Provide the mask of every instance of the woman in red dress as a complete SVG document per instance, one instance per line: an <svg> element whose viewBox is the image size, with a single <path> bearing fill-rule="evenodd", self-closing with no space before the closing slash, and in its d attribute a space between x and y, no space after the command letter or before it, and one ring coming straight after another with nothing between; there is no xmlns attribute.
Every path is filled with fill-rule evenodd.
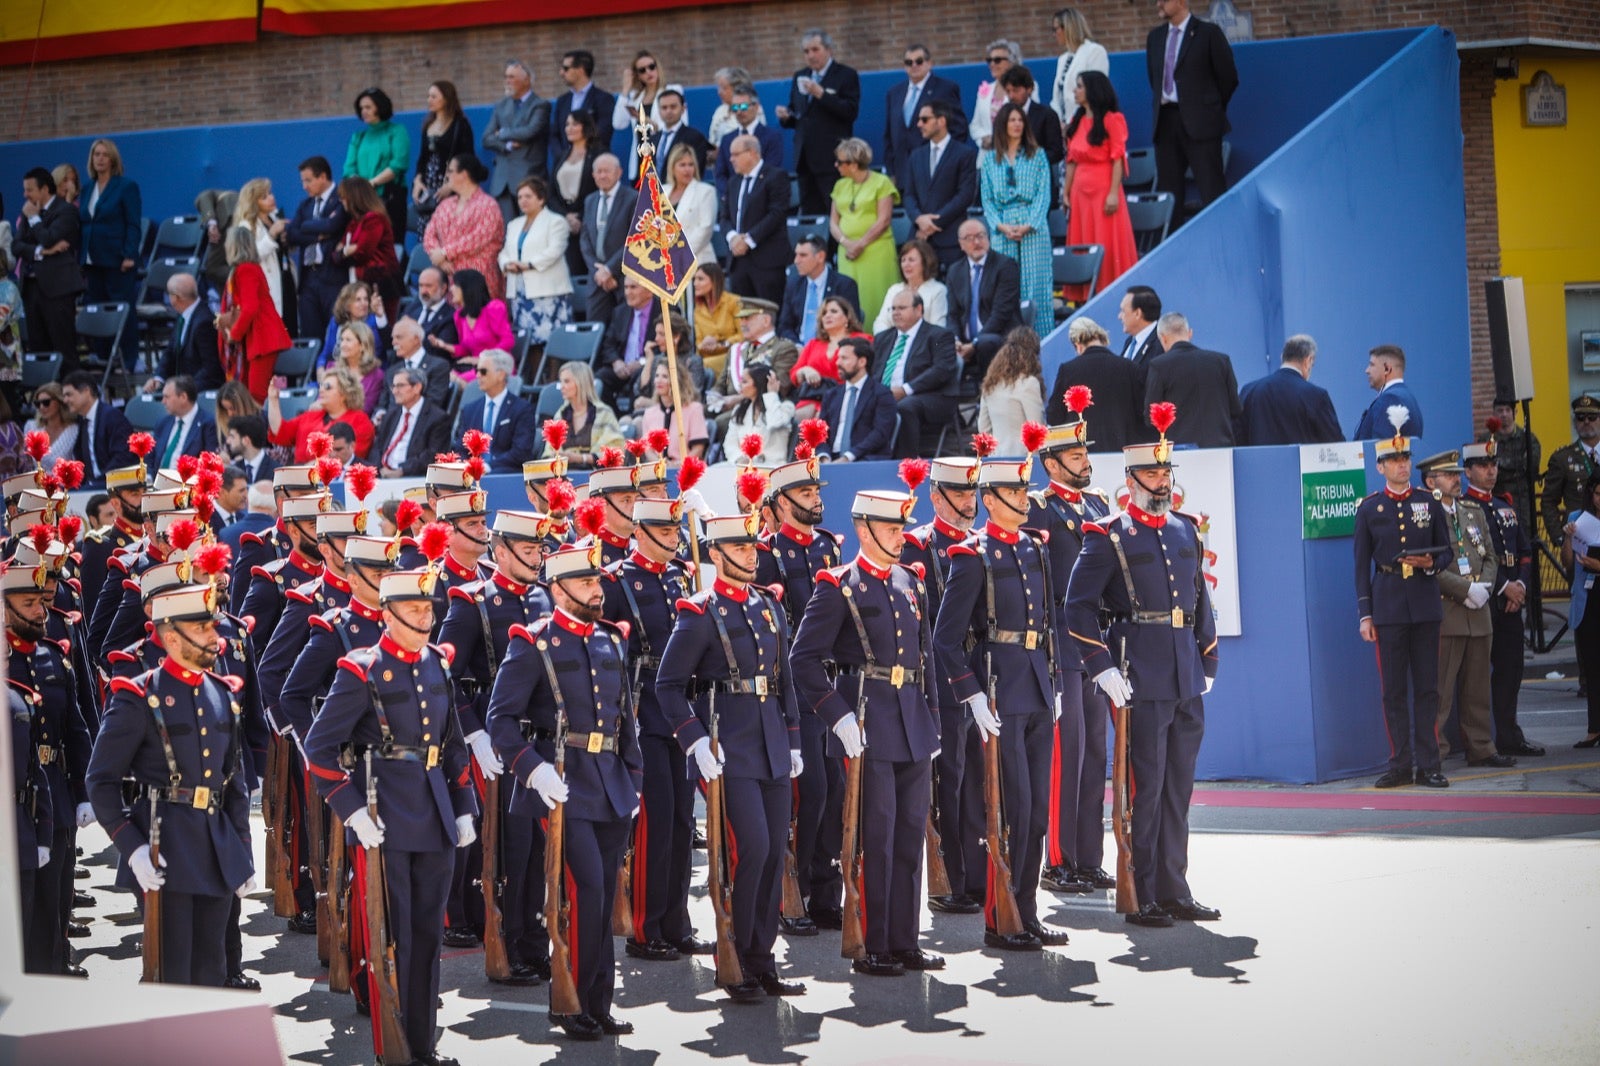
<svg viewBox="0 0 1600 1066"><path fill-rule="evenodd" d="M1077 78L1073 98L1080 108L1067 128L1068 149L1063 184L1063 202L1069 215L1068 244L1100 244L1104 249L1096 291L1103 291L1137 262L1138 256L1122 184L1126 168L1127 126L1108 76L1096 71L1086 71ZM1070 301L1078 304L1088 297L1088 286L1068 286L1064 292Z"/></svg>
<svg viewBox="0 0 1600 1066"><path fill-rule="evenodd" d="M254 237L247 228L233 227L227 231L225 250L231 269L221 300L221 310L217 318L219 353L228 380L242 380L257 402L265 402L277 355L291 346L292 341L273 303L266 276L258 262Z"/></svg>
<svg viewBox="0 0 1600 1066"><path fill-rule="evenodd" d="M338 185L337 193L349 219L342 243L334 252L334 262L353 267L357 280L367 283L383 300L386 322L396 322L402 292L401 269L395 253L395 241L386 207L370 183L364 177L345 177Z"/></svg>

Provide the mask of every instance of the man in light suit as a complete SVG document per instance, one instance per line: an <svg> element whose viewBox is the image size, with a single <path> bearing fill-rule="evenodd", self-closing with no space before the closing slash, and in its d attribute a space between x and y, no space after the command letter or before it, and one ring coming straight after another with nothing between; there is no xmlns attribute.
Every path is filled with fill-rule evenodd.
<svg viewBox="0 0 1600 1066"><path fill-rule="evenodd" d="M451 366L448 361L427 351L423 344L423 328L415 318L403 317L394 323L391 334L395 355L395 363L390 367L388 385L373 414L374 425L380 425L392 409L394 401L392 386L394 373L402 367L422 371L426 376L425 395L429 402L442 410L448 408Z"/></svg>
<svg viewBox="0 0 1600 1066"><path fill-rule="evenodd" d="M919 104L918 123L925 143L913 150L908 163L909 181L901 186L903 206L917 236L929 242L936 252L942 268L947 268L961 258L957 229L978 197L977 150L970 144L956 140L949 132L955 112L942 102L935 100Z"/></svg>
<svg viewBox="0 0 1600 1066"><path fill-rule="evenodd" d="M487 191L500 202L503 215L508 222L516 214L515 191L520 181L531 175L543 178L548 175L548 164L551 104L533 91L533 76L524 63L515 59L508 62L505 69L505 96L494 105L490 121L481 138L482 147L491 155L492 171Z"/></svg>
<svg viewBox="0 0 1600 1066"><path fill-rule="evenodd" d="M575 111L589 113L597 130L595 143L603 150L609 147L613 134L612 120L616 99L614 95L596 85L592 80L595 62L593 54L586 50L573 50L564 54L561 60L560 75L568 90L554 100L551 123L549 172L553 173L570 146L565 134L566 119Z"/></svg>
<svg viewBox="0 0 1600 1066"><path fill-rule="evenodd" d="M1120 452L1126 445L1145 442L1148 431L1144 406L1144 378L1132 361L1119 356L1109 348L1109 338L1105 329L1091 319L1080 315L1071 320L1067 336L1078 354L1061 365L1047 400L1046 420L1049 425L1060 425L1073 420L1063 398L1072 386L1083 385L1091 389L1095 445L1097 451Z"/></svg>
<svg viewBox="0 0 1600 1066"><path fill-rule="evenodd" d="M459 340L454 318L454 309L448 301L448 284L442 271L435 266L428 266L419 273L417 279L417 296L404 299L400 304L399 317L412 317L422 328L425 346L431 354L436 354L435 345L455 345Z"/></svg>
<svg viewBox="0 0 1600 1066"><path fill-rule="evenodd" d="M326 332L338 294L348 279L348 267L334 262L334 252L340 245L349 220L340 198L336 194L328 160L316 154L299 165L300 180L306 197L297 207L285 233L286 241L296 252L300 268L298 282L298 326L302 336L321 338Z"/></svg>
<svg viewBox="0 0 1600 1066"><path fill-rule="evenodd" d="M874 340L873 366L879 381L891 390L902 422L895 451L898 459L924 454L924 429L938 429L956 417L960 372L954 333L924 321L922 296L909 289L901 289L890 302L893 327L878 334Z"/></svg>
<svg viewBox="0 0 1600 1066"><path fill-rule="evenodd" d="M493 439L491 449L484 457L493 473L520 473L525 462L534 458L542 443L533 405L507 390L515 364L509 353L499 349L490 349L480 355L477 362L477 382L483 397L467 405L461 410L458 428L462 434L474 429L489 432Z"/></svg>
<svg viewBox="0 0 1600 1066"><path fill-rule="evenodd" d="M422 477L436 455L448 449L450 441L450 418L445 410L429 402L426 397L427 375L425 371L400 366L390 375L389 383L394 402L390 413L375 435L366 459L386 478Z"/></svg>
<svg viewBox="0 0 1600 1066"><path fill-rule="evenodd" d="M841 384L830 389L823 400L820 416L830 427L829 439L818 449L819 454L834 461L886 460L891 458L896 426L896 406L892 391L871 374L873 359L873 345L864 338L848 337L839 344L837 360Z"/></svg>
<svg viewBox="0 0 1600 1066"><path fill-rule="evenodd" d="M186 375L178 375L165 382L161 398L167 414L156 427L154 433L155 447L151 454L153 464L148 464L152 478L157 470L173 468L179 455L198 457L202 451L217 451L219 446L215 419L198 407L198 392L194 380Z"/></svg>
<svg viewBox="0 0 1600 1066"><path fill-rule="evenodd" d="M933 72L931 54L927 46L918 43L907 46L904 58L908 79L892 86L886 95L886 103L883 163L899 189L907 188L907 168L911 154L922 142L916 120L922 100L943 100L952 111L950 134L958 140L967 141L967 120L963 109L959 86Z"/></svg>
<svg viewBox="0 0 1600 1066"><path fill-rule="evenodd" d="M590 289L585 319L590 322L607 322L617 304L623 248L631 226L637 193L633 187L621 183L621 163L614 154L606 153L596 157L592 170L597 189L585 199L580 236L580 249L586 267L591 273L595 283Z"/></svg>
<svg viewBox="0 0 1600 1066"><path fill-rule="evenodd" d="M794 341L802 347L816 335L816 319L823 300L835 296L846 299L860 318L859 293L856 281L828 265L825 235L807 233L795 242L793 260L795 270L786 280L777 329L779 335Z"/></svg>
<svg viewBox="0 0 1600 1066"><path fill-rule="evenodd" d="M1156 327L1163 307L1159 296L1150 286L1136 285L1127 289L1119 304L1118 318L1126 338L1121 351L1122 357L1131 361L1138 369L1142 379L1147 374L1150 362L1164 352Z"/></svg>
<svg viewBox="0 0 1600 1066"><path fill-rule="evenodd" d="M737 89L732 93L729 109L739 128L724 135L719 144L714 169L714 179L720 202L734 176L731 158L731 147L735 138L743 133L757 137L764 165L780 170L783 162L783 146L781 134L759 118L760 102L753 90Z"/></svg>
<svg viewBox="0 0 1600 1066"><path fill-rule="evenodd" d="M738 295L757 297L775 303L783 298L786 269L792 257L786 222L790 183L785 171L767 166L761 157L756 137L741 134L731 145L731 159L736 175L723 199L721 217L732 259L727 288Z"/></svg>
<svg viewBox="0 0 1600 1066"><path fill-rule="evenodd" d="M834 166L834 153L839 143L853 135L853 126L859 112L861 94L859 74L854 69L834 61L832 39L820 29L805 30L801 39L806 65L792 77L788 105L775 109L781 126L794 130L794 171L798 177L802 215L828 215L830 192L837 178Z"/></svg>
<svg viewBox="0 0 1600 1066"><path fill-rule="evenodd" d="M1357 441L1387 438L1396 434L1411 437L1423 436L1423 415L1416 397L1404 382L1406 359L1404 351L1397 345L1384 344L1371 349L1365 373L1369 386L1378 394L1361 418L1351 439ZM1392 426L1387 413L1389 408L1396 405L1406 407L1407 417L1398 429Z"/></svg>
<svg viewBox="0 0 1600 1066"><path fill-rule="evenodd" d="M1151 362L1145 388L1145 409L1158 402L1171 402L1177 407L1177 417L1165 437L1175 444L1190 444L1203 448L1235 446L1234 425L1242 413L1236 380L1230 358L1223 353L1201 349L1192 344L1192 331L1184 315L1169 311L1161 317L1157 328L1166 353Z"/></svg>
<svg viewBox="0 0 1600 1066"><path fill-rule="evenodd" d="M956 351L966 371L976 374L980 380L994 354L1002 344L1007 333L1022 323L1020 303L1020 269L1015 260L991 249L988 226L981 219L968 219L960 224L958 231L962 256L947 272L945 281L949 296L949 327L956 337ZM977 301L973 299L974 279L977 287Z"/></svg>
<svg viewBox="0 0 1600 1066"><path fill-rule="evenodd" d="M1193 170L1202 207L1219 197L1226 189L1221 139L1231 128L1226 115L1227 105L1239 82L1231 48L1221 28L1191 16L1188 0L1157 0L1157 8L1165 23L1151 30L1146 43L1147 72L1153 99L1153 126L1159 190L1173 193L1179 210L1174 212L1175 227L1186 201L1186 170Z"/></svg>
<svg viewBox="0 0 1600 1066"><path fill-rule="evenodd" d="M1249 446L1337 442L1343 440L1331 398L1327 391L1309 382L1317 351L1315 341L1308 334L1289 337L1282 350L1280 369L1245 385L1240 394L1242 412L1236 432L1236 446Z"/></svg>
<svg viewBox="0 0 1600 1066"><path fill-rule="evenodd" d="M75 321L77 295L87 287L80 266L81 220L77 208L56 196L56 184L49 170L36 166L23 177L24 200L14 239L14 251L22 277L22 292L31 350L57 351L63 355L62 377L72 374L78 367ZM63 240L68 245L62 250L55 250Z"/></svg>

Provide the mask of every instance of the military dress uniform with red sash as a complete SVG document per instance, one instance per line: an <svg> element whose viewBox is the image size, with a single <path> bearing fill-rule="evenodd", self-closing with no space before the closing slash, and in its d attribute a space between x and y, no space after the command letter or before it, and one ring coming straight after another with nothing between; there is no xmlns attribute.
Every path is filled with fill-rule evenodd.
<svg viewBox="0 0 1600 1066"><path fill-rule="evenodd" d="M564 865L569 912L568 945L580 1011L595 1019L610 1018L615 982L614 942L610 930L617 878L643 781L643 766L632 708L625 627L606 622L583 623L558 610L529 626L515 626L491 691L486 725L506 771L518 784L512 806L519 814L544 813L539 795L527 784L536 767L555 760L555 744L564 743L564 777L570 793L564 804Z"/></svg>
<svg viewBox="0 0 1600 1066"><path fill-rule="evenodd" d="M39 910L40 873L46 867L39 864L39 849L51 849L55 835L55 812L49 783L39 762L35 743L34 707L38 699L38 694L8 678L6 692L10 712L12 775L16 813L15 818L21 928L27 931L23 939L25 972L50 973L48 957L34 958L40 946L30 934L42 919Z"/></svg>

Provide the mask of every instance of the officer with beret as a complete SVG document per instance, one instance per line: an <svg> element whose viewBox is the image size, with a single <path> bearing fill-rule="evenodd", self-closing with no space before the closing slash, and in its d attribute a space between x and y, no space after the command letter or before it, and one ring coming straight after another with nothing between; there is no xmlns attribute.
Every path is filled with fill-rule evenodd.
<svg viewBox="0 0 1600 1066"><path fill-rule="evenodd" d="M1590 477L1600 470L1600 400L1586 393L1570 402L1577 439L1551 452L1540 495L1540 506L1548 542L1559 545L1564 539L1564 529L1568 516L1586 507L1585 487Z"/></svg>

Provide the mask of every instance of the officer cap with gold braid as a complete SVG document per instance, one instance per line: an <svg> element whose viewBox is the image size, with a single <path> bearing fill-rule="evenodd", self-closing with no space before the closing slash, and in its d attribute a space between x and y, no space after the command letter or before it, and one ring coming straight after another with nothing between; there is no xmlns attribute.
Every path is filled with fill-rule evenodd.
<svg viewBox="0 0 1600 1066"><path fill-rule="evenodd" d="M1408 408L1402 404L1393 404L1387 408L1386 415L1395 431L1393 438L1376 441L1374 448L1376 461L1381 461L1387 459L1404 457L1409 458L1411 454L1411 439L1402 435L1401 430L1410 414Z"/></svg>
<svg viewBox="0 0 1600 1066"><path fill-rule="evenodd" d="M1462 468L1459 462L1460 454L1457 449L1450 449L1428 457L1417 463L1418 471L1424 476L1436 473L1462 473Z"/></svg>
<svg viewBox="0 0 1600 1066"><path fill-rule="evenodd" d="M1094 442L1088 438L1087 420L1084 411L1093 404L1092 393L1089 387L1084 385L1074 385L1064 393L1064 401L1069 412L1065 422L1049 426L1044 442L1039 449L1041 454L1048 454L1076 447L1087 447Z"/></svg>

